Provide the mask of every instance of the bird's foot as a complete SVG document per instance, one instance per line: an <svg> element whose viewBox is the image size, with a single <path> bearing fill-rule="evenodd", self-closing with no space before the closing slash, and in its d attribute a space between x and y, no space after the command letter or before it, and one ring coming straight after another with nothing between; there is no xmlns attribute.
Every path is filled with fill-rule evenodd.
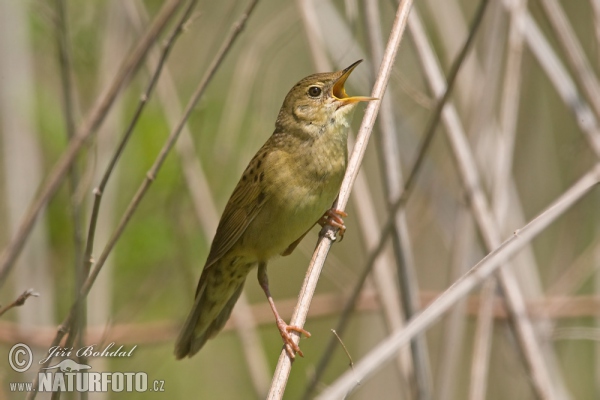
<svg viewBox="0 0 600 400"><path fill-rule="evenodd" d="M293 331L303 335L308 338L312 335L307 331L302 328L293 325L289 325L282 319L278 318L276 321L277 326L281 336L284 342L285 348L288 355L292 360L295 359L295 354L298 353L302 357L304 357L303 353L300 349L298 345L293 340L292 334L291 336L289 331Z"/></svg>
<svg viewBox="0 0 600 400"><path fill-rule="evenodd" d="M338 236L339 234L340 241L343 240L344 235L346 230L346 225L345 227L343 219L349 215L345 212L337 209L332 208L327 210L318 222L322 226L329 225L335 227L339 229Z"/></svg>

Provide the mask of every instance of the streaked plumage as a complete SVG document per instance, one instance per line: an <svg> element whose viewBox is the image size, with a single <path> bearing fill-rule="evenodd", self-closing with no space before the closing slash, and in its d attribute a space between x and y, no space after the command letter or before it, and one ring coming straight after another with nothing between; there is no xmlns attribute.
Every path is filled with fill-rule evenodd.
<svg viewBox="0 0 600 400"><path fill-rule="evenodd" d="M285 99L277 119L275 131L250 162L233 192L224 210L199 282L193 307L176 342L175 353L177 359L193 355L200 350L207 340L220 331L226 322L242 290L247 275L254 266L259 265L259 281L270 299L266 274L266 263L276 255L289 255L299 242L331 206L337 195L347 164L347 132L352 112L357 102L373 100L365 97L347 97L344 88L344 82L359 61L343 71L315 74L303 79L291 89ZM288 330L298 330L279 319L278 326L291 357L299 348L290 342ZM272 303L274 313L278 316Z"/></svg>

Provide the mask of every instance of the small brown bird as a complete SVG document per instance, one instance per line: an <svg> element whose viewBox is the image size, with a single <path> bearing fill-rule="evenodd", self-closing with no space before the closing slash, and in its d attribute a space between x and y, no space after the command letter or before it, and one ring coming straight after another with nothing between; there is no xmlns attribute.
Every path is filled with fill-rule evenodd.
<svg viewBox="0 0 600 400"><path fill-rule="evenodd" d="M254 266L258 264L258 280L266 295L276 319L276 323L289 356L293 359L296 352L302 356L299 346L292 341L290 330L310 336L304 329L286 324L278 313L269 290L266 267L269 260L278 255L288 256L313 226L317 223L340 227L342 236L344 228L342 217L347 215L339 210L329 209L336 198L347 166L347 138L352 112L358 102L376 100L369 97L350 97L345 93L344 83L361 59L342 71L316 74L304 78L293 87L287 95L276 120L275 131L249 163L226 206L220 221L198 285L194 305L175 344L175 355L177 359L196 354L207 341L222 329L242 291L247 275Z"/></svg>

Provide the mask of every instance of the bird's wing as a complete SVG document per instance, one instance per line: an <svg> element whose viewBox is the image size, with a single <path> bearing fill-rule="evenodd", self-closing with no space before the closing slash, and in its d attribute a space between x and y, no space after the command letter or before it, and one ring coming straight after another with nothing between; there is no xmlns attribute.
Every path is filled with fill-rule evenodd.
<svg viewBox="0 0 600 400"><path fill-rule="evenodd" d="M262 190L261 182L264 176L264 164L262 162L266 156L261 155L265 152L259 151L249 164L233 192L225 208L220 221L204 268L208 268L226 253L237 241L252 221L258 214L269 197L268 193Z"/></svg>

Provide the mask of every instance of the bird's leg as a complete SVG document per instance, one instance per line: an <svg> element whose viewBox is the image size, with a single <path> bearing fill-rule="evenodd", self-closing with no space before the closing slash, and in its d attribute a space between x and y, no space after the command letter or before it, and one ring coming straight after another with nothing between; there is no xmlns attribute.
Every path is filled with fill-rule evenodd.
<svg viewBox="0 0 600 400"><path fill-rule="evenodd" d="M295 358L295 353L297 353L303 357L303 354L298 345L294 342L292 337L289 332L294 331L300 334L304 334L307 338L312 335L307 331L297 326L288 325L280 316L277 310L272 297L270 293L266 268L268 264L264 263L259 263L258 270L258 279L259 283L266 295L271 308L276 319L276 324L284 342L286 351L292 360Z"/></svg>
<svg viewBox="0 0 600 400"><path fill-rule="evenodd" d="M335 227L339 229L340 242L343 238L346 230L346 225L345 227L343 219L349 215L345 212L334 208L330 208L332 209L327 210L318 222L322 227L329 225Z"/></svg>

